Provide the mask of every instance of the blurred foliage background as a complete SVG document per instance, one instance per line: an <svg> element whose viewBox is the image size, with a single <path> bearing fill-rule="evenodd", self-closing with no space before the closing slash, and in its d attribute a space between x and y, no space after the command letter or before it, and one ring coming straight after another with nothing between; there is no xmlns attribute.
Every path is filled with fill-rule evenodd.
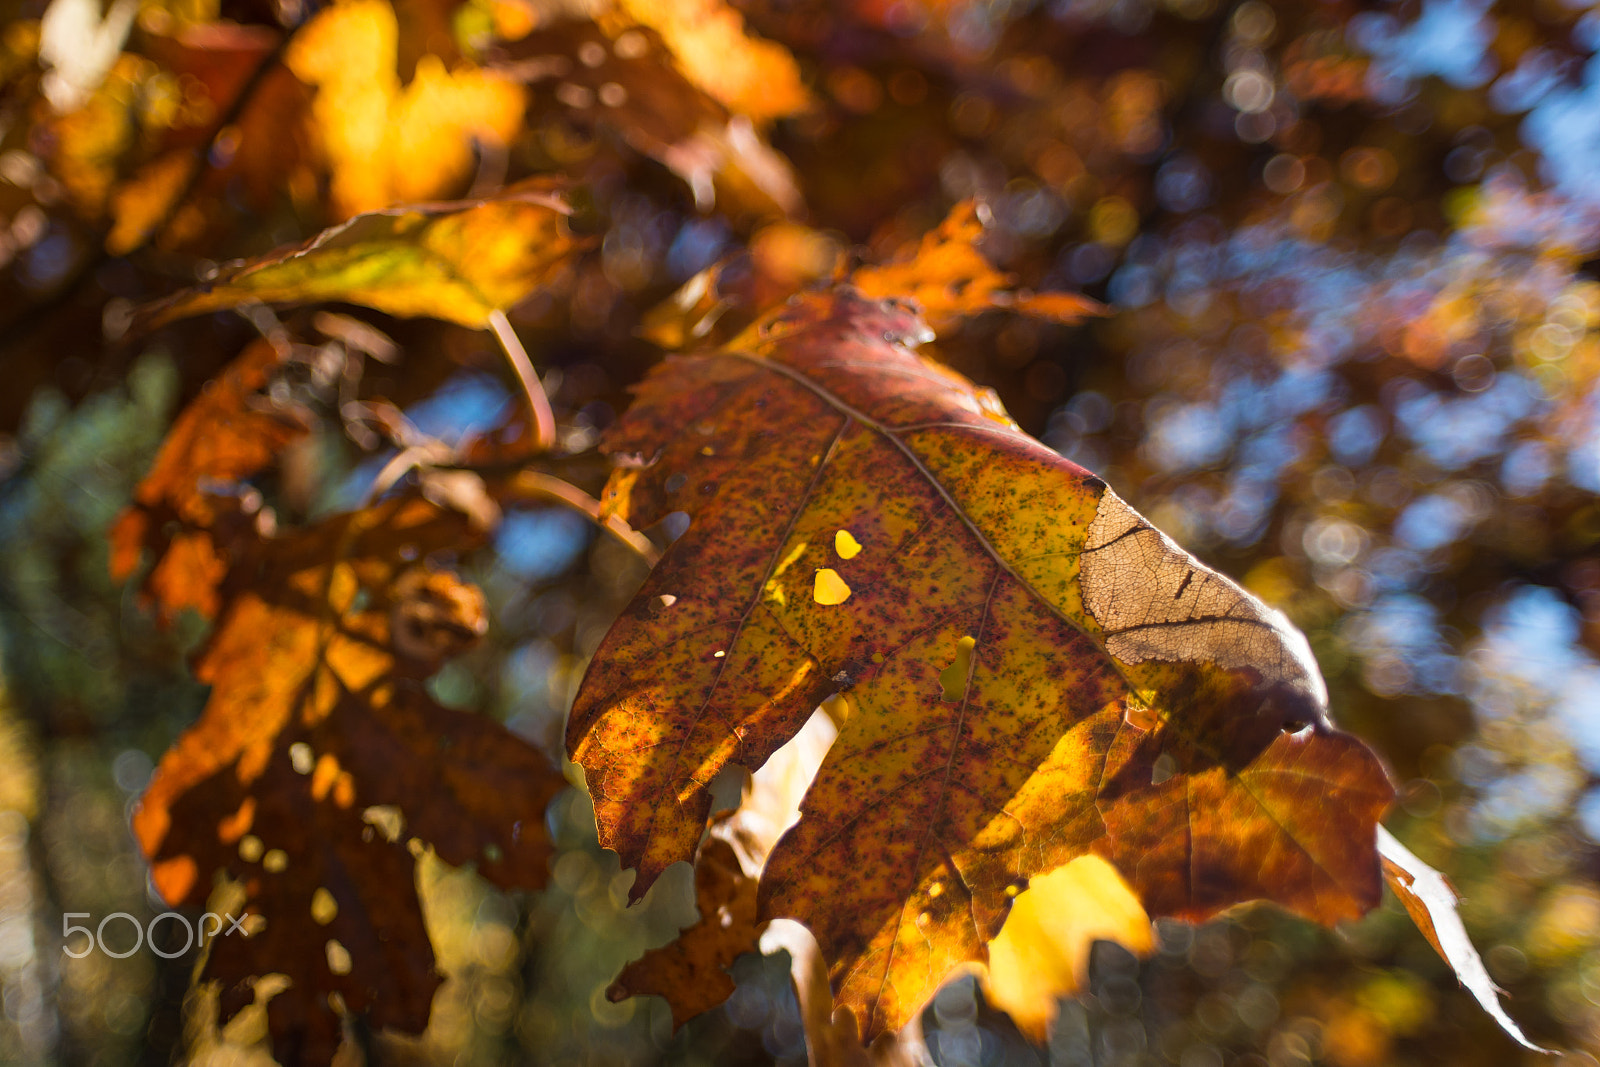
<svg viewBox="0 0 1600 1067"><path fill-rule="evenodd" d="M218 1036L183 1011L194 957L63 955L62 913L157 915L127 817L157 758L204 702L184 663L205 629L193 616L163 627L107 575L105 533L180 407L256 336L286 337L296 353L273 399L315 412L317 430L256 487L286 525L356 505L394 449L363 414L381 397L428 438L492 441L515 426L514 385L489 334L373 313L219 314L129 338L133 307L350 215L396 201L471 195L523 176L558 172L575 182L576 228L596 241L562 283L511 313L556 405L573 481L597 491L605 469L587 448L626 403L625 386L653 361L673 291L717 263L708 305L730 323L765 294L827 275L839 255L882 258L973 196L993 212L986 253L1030 287L1079 289L1110 304L1111 316L1073 328L991 313L939 345L939 357L998 392L1022 426L1093 471L1187 547L1286 611L1311 637L1340 723L1375 745L1401 784L1394 831L1461 890L1467 924L1518 1020L1575 1067L1600 1055L1600 193L1600 11L1579 0L847 0L751 0L741 4L515 0L50 0L4 0L0 38L0 430L0 1062L79 1064L268 1062L250 1017ZM1498 1033L1392 901L1360 923L1328 932L1257 906L1196 929L1165 923L1149 960L1102 943L1084 996L1065 1005L1048 1047L1031 1046L962 979L945 988L923 1018L932 1057L942 1065L1383 1065L1544 1063ZM690 873L677 868L634 910L614 856L597 849L588 798L574 788L548 814L560 848L547 892L510 896L434 861L421 878L445 984L421 1040L361 1035L371 1063L803 1063L805 1042L782 959L742 958L734 998L674 1035L663 1002L603 995L620 966L695 918ZM559 759L562 718L589 654L641 575L637 561L570 511L522 508L469 565L492 605L489 640L429 682L441 702L497 717Z"/></svg>

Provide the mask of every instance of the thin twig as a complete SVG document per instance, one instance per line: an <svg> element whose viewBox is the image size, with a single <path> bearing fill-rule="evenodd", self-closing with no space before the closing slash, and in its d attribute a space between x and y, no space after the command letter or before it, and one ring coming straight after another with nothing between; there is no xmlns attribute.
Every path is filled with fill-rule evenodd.
<svg viewBox="0 0 1600 1067"><path fill-rule="evenodd" d="M535 451L548 452L554 449L556 441L556 426L552 408L526 351L504 313L496 308L489 316L489 322L519 380L528 403L535 430Z"/></svg>
<svg viewBox="0 0 1600 1067"><path fill-rule="evenodd" d="M649 566L654 567L662 554L654 543L614 514L603 514L600 502L582 490L559 478L533 471L522 471L509 478L493 495L504 504L508 498L536 499L565 505L585 515L639 554Z"/></svg>

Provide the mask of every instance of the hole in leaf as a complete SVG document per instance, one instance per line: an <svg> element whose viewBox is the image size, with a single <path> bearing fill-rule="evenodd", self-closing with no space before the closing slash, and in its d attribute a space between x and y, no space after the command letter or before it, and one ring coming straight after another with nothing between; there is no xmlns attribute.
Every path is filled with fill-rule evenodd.
<svg viewBox="0 0 1600 1067"><path fill-rule="evenodd" d="M822 568L815 573L814 598L817 603L826 606L841 605L850 597L852 590L836 571L830 568Z"/></svg>
<svg viewBox="0 0 1600 1067"><path fill-rule="evenodd" d="M970 636L963 636L958 640L955 660L939 676L943 691L942 699L946 701L958 701L962 699L966 691L972 660L972 651L975 646L975 639Z"/></svg>
<svg viewBox="0 0 1600 1067"><path fill-rule="evenodd" d="M680 511L674 511L661 520L660 527L669 544L678 539L689 529L691 520L687 512Z"/></svg>

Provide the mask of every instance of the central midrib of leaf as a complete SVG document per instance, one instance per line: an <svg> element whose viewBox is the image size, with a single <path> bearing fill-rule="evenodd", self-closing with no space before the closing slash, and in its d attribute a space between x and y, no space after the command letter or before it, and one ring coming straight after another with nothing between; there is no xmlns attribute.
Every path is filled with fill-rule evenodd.
<svg viewBox="0 0 1600 1067"><path fill-rule="evenodd" d="M777 568L783 550L806 509L806 505L827 470L837 444L851 423L847 417L835 432L805 491L794 508L765 571L748 605L739 617L728 643L730 649L737 647L738 640L751 616L761 604L763 590ZM694 726L700 722L714 697L723 675L732 661L733 656L726 656L719 660L705 699L693 715L690 729L685 731L673 754L674 766L682 766L684 751L694 736ZM651 806L647 838L653 836L660 809L656 806ZM790 634L790 639L798 647L805 647Z"/></svg>

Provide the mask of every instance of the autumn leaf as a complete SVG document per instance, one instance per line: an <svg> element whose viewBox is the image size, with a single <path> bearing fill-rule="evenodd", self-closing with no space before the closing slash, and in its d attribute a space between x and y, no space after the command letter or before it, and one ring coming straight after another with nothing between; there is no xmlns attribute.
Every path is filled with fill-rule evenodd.
<svg viewBox="0 0 1600 1067"><path fill-rule="evenodd" d="M127 182L118 187L112 195L110 209L112 225L105 242L107 250L114 255L126 254L139 247L153 235L156 228L167 215L174 201L186 190L199 163L190 153L179 151L164 155L144 166Z"/></svg>
<svg viewBox="0 0 1600 1067"><path fill-rule="evenodd" d="M1329 725L1324 688L1304 639L1285 619L1171 544L1094 477L1015 429L992 394L912 351L927 329L910 311L845 290L802 297L717 352L668 358L645 382L604 446L623 461L607 489L608 506L638 528L682 510L691 521L602 643L575 701L567 742L593 793L602 842L638 870L637 898L671 862L691 858L709 815L709 784L729 763L758 768L830 694L847 691L854 708L806 797L800 822L780 841L761 876L760 918L798 918L817 935L839 1000L859 1016L864 1040L905 1023L953 968L983 961L1015 895L1033 879L1090 854L1113 864L1149 913L1199 920L1237 902L1265 897L1323 923L1364 914L1382 894L1374 826L1393 795L1382 767L1363 745Z"/></svg>
<svg viewBox="0 0 1600 1067"><path fill-rule="evenodd" d="M866 295L887 299L913 299L936 334L945 334L969 317L997 309L1068 324L1107 312L1100 303L1074 292L1015 292L1010 278L995 268L979 246L993 219L985 206L969 199L956 204L939 226L896 252L885 264L864 264L846 274L843 252L825 234L793 222L778 222L753 235L748 251L737 253L701 271L645 316L641 333L664 349L704 347L709 341L726 339L792 294L822 280L846 278Z"/></svg>
<svg viewBox="0 0 1600 1067"><path fill-rule="evenodd" d="M829 716L820 710L754 774L738 810L717 816L695 859L696 900L701 918L671 941L628 964L607 992L611 1000L654 993L668 1000L675 1028L722 1003L735 991L726 969L741 954L783 947L789 951L814 1063L890 1062L920 1040L902 1033L877 1042L870 1057L861 1050L855 1022L847 1010L836 1021L834 999L823 967L820 985L807 989L810 967L817 965L815 940L798 931L778 930L769 936L757 915L757 882L766 859L784 831L800 818L800 803L837 732ZM977 968L990 1004L1008 1013L1031 1039L1044 1044L1061 998L1078 992L1086 982L1091 949L1097 940L1113 940L1136 953L1147 954L1155 945L1150 920L1116 869L1098 856L1085 855L1035 880L1016 897L999 933L988 946L988 966ZM837 699L831 704L843 712L849 701Z"/></svg>
<svg viewBox="0 0 1600 1067"><path fill-rule="evenodd" d="M278 60L282 34L264 27L222 22L180 26L170 35L151 33L144 44L151 58L185 90L184 104L166 117L172 125L150 130L146 138L159 134L157 154L139 164L111 194L110 211L113 225L104 242L108 252L121 256L154 239L164 248L176 247L205 235L219 213L219 204L247 193L247 206L260 214L270 211L286 187L315 188L315 178L309 167L311 148L306 119L312 94ZM218 123L237 107L236 119L220 129Z"/></svg>
<svg viewBox="0 0 1600 1067"><path fill-rule="evenodd" d="M122 511L109 534L112 578L121 582L132 575L146 549L156 560L145 591L168 617L188 606L209 619L219 608L217 588L225 571L228 543L240 534L253 540L260 497L241 486L242 481L267 468L285 446L308 433L307 413L266 399L261 393L281 364L281 352L264 339L250 344L174 422L152 467L134 491L133 503Z"/></svg>
<svg viewBox="0 0 1600 1067"><path fill-rule="evenodd" d="M1429 942L1487 1013L1520 1045L1535 1052L1552 1052L1531 1042L1505 1011L1499 999L1500 991L1489 975L1478 953L1467 934L1457 909L1457 895L1444 876L1420 860L1381 825L1378 829L1378 844L1386 882Z"/></svg>
<svg viewBox="0 0 1600 1067"><path fill-rule="evenodd" d="M756 879L746 874L732 845L720 837L710 837L704 842L695 861L696 895L700 919L667 945L652 950L626 966L607 992L613 1002L637 995L657 994L666 998L671 1008L674 1030L696 1016L725 1002L736 988L726 969L739 955L756 949L758 937Z"/></svg>
<svg viewBox="0 0 1600 1067"><path fill-rule="evenodd" d="M653 994L665 997L671 1008L675 1030L688 1020L724 1002L736 988L725 969L742 953L759 951L759 939L766 924L757 920L757 887L761 869L777 840L799 816L799 803L838 732L826 713L818 710L799 733L783 745L749 781L738 809L718 815L695 857L697 921L665 945L650 950L626 966L607 992L615 1002L630 996Z"/></svg>
<svg viewBox="0 0 1600 1067"><path fill-rule="evenodd" d="M735 115L680 73L657 32L634 25L609 36L590 21L569 21L538 29L506 48L511 60L491 68L534 88L535 107L545 106L583 129L614 129L629 146L674 171L689 187L700 210L707 211L720 202L725 212L764 215L796 214L803 206L797 180L790 164L761 137L747 118Z"/></svg>
<svg viewBox="0 0 1600 1067"><path fill-rule="evenodd" d="M1138 899L1114 867L1098 855L1084 855L1047 874L1036 878L1017 896L997 937L988 946L988 964L982 973L986 997L992 1005L1006 1012L1024 1033L1039 1044L1045 1044L1061 998L1075 994L1087 986L1091 950L1097 940L1112 940L1135 954L1146 955L1155 947L1151 923Z"/></svg>
<svg viewBox="0 0 1600 1067"><path fill-rule="evenodd" d="M447 194L471 172L473 140L504 147L521 127L525 103L521 88L503 76L469 67L449 71L437 55L422 55L409 82L402 88L397 67L399 29L394 9L386 0L344 0L323 10L296 36L285 59L288 67L305 83L316 88L312 115L332 172L334 205L341 217L383 208L397 201L420 200Z"/></svg>
<svg viewBox="0 0 1600 1067"><path fill-rule="evenodd" d="M284 1063L328 1063L338 1043L341 1023L328 998L336 993L346 1011L368 1014L371 1026L416 1033L425 1028L438 976L414 887L414 856L430 845L449 864L475 863L484 876L504 887L534 888L544 884L551 847L543 823L544 806L566 783L542 755L489 719L440 707L421 686L442 660L474 642L485 630L482 593L426 562L431 553L469 548L477 538L466 520L416 498L400 498L284 538L263 541L254 556L232 568L223 613L194 670L213 690L199 721L165 755L132 820L158 890L171 905L203 905L215 870L243 883L253 934L216 939L204 975L221 981L223 1022L252 1000L254 979L283 973L292 983L267 1006L276 1053Z"/></svg>
<svg viewBox="0 0 1600 1067"><path fill-rule="evenodd" d="M159 73L152 65L129 53L117 55L101 82L77 107L44 120L38 139L47 146L44 156L52 172L59 178L70 203L87 219L97 222L106 211L118 178L117 169L125 155L135 147L140 130L136 104Z"/></svg>
<svg viewBox="0 0 1600 1067"><path fill-rule="evenodd" d="M300 247L229 265L209 284L180 293L145 310L139 324L146 329L180 318L250 303L289 304L328 301L354 302L398 316L429 316L477 328L488 327L493 313L504 311L556 276L581 244L566 229L567 206L544 183L533 180L486 200L410 205L357 216Z"/></svg>
<svg viewBox="0 0 1600 1067"><path fill-rule="evenodd" d="M853 273L851 280L867 296L916 300L936 334L963 318L999 308L1062 323L1075 323L1092 316L1106 314L1103 305L1079 294L1056 292L1038 294L1013 291L1011 279L997 271L977 246L989 222L988 209L973 200L958 203L938 228L924 235L916 244L902 249L881 266L865 265Z"/></svg>
<svg viewBox="0 0 1600 1067"><path fill-rule="evenodd" d="M842 697L814 713L803 728L750 777L738 809L717 815L697 854L695 864L699 919L667 944L650 950L626 966L607 994L615 1002L632 995L657 994L668 1000L675 1030L686 1021L724 1002L735 991L726 969L740 954L783 950L790 954L791 976L804 1025L809 1062L815 1067L907 1067L928 1062L928 1052L919 1035L908 1031L881 1035L869 1050L862 1047L857 1022L849 1009L837 1009L815 939L799 924L783 921L769 923L758 919L758 880L766 859L784 831L800 817L799 804L838 733L830 711L844 714Z"/></svg>
<svg viewBox="0 0 1600 1067"><path fill-rule="evenodd" d="M779 945L791 952L795 984L804 1009L808 1000L825 999L824 1009L804 1011L814 1063L820 1046L830 1061L869 1063L851 1026L850 1040L842 1042L825 968L819 988L805 989L808 967L817 950L813 939L784 930L765 936L767 924L757 920L757 884L765 860L785 830L800 818L800 803L838 732L828 714L820 710L755 773L738 810L717 816L695 859L699 920L669 942L627 965L607 993L615 1001L631 995L657 994L669 1001L675 1029L689 1019L724 1002L734 989L725 969L741 954ZM1129 887L1111 865L1097 855L1085 855L1033 881L1017 895L998 935L988 944L988 964L977 968L989 1003L1007 1013L1032 1040L1045 1044L1061 999L1085 987L1093 943L1109 939L1142 956L1154 949L1153 925ZM874 1046L874 1056L880 1061L906 1049ZM836 697L829 705L844 712L849 700ZM908 1035L896 1035L891 1045L908 1045Z"/></svg>
<svg viewBox="0 0 1600 1067"><path fill-rule="evenodd" d="M616 0L618 34L627 32L629 22L650 28L661 36L685 77L732 111L758 122L794 115L810 103L795 57L782 45L750 34L739 12L723 0Z"/></svg>

